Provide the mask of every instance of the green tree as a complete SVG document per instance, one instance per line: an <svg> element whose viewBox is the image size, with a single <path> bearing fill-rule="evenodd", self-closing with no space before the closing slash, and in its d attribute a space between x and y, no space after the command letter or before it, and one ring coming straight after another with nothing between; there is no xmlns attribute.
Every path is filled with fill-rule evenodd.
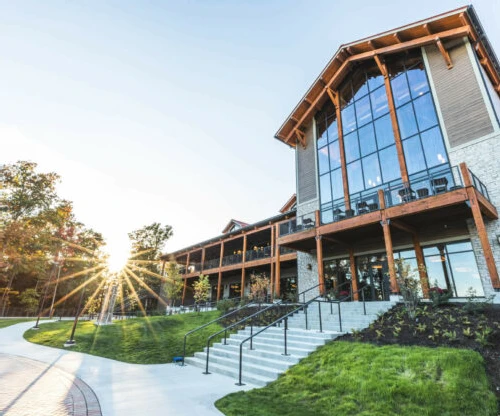
<svg viewBox="0 0 500 416"><path fill-rule="evenodd" d="M194 298L196 305L207 301L210 293L210 284L209 279L207 275L200 274L198 280L193 284Z"/></svg>
<svg viewBox="0 0 500 416"><path fill-rule="evenodd" d="M40 294L33 288L29 288L24 291L18 296L21 304L25 309L27 315L31 315L36 313L38 307Z"/></svg>
<svg viewBox="0 0 500 416"><path fill-rule="evenodd" d="M163 278L160 274L160 256L163 248L166 242L173 234L171 226L167 225L163 226L159 223L155 223L143 227L128 234L131 244L131 256L128 265L129 270L128 273L130 281L137 291L140 290L142 285L136 281L131 272L136 276L148 287L157 294L159 294Z"/></svg>
<svg viewBox="0 0 500 416"><path fill-rule="evenodd" d="M179 272L179 266L174 262L170 262L166 264L165 276L165 282L163 285L163 293L168 302L170 306L175 306L176 303L181 297L183 286L183 280L181 275Z"/></svg>

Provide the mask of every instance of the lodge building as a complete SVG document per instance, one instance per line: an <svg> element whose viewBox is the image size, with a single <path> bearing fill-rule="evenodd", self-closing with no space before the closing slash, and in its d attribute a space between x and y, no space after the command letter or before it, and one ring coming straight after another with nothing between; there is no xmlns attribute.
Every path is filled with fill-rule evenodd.
<svg viewBox="0 0 500 416"><path fill-rule="evenodd" d="M398 259L403 259L419 272L424 297L434 285L446 289L456 298L465 298L472 288L477 297L495 295L495 302L500 302L500 281L498 271L500 263L500 225L497 208L500 204L500 65L472 6L467 6L358 41L342 45L276 133L275 138L295 149L297 194L278 216L250 225L231 222L223 235L164 256L163 260L174 259L184 267L186 301L190 282L202 272L210 275L213 286L212 299L241 295L241 288L248 288L248 273L264 271L271 277L273 296L283 295L283 288L301 291L319 284L326 288L351 292L353 301L359 299L360 293L372 300L385 300L398 293L397 275Z"/></svg>

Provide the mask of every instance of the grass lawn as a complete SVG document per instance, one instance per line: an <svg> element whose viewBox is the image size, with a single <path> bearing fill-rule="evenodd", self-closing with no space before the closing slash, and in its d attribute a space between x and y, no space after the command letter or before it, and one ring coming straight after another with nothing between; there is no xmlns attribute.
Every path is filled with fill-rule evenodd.
<svg viewBox="0 0 500 416"><path fill-rule="evenodd" d="M475 351L445 348L386 346L338 341L327 344L290 369L276 381L263 388L230 394L216 402L216 407L228 416L291 415L333 415L340 416L347 415L382 416L393 415L480 416L497 415L497 406L495 396L489 388L482 357Z"/></svg>
<svg viewBox="0 0 500 416"><path fill-rule="evenodd" d="M3 328L20 323L30 321L36 321L37 317L32 317L28 318L11 318L13 319L0 318L0 329Z"/></svg>
<svg viewBox="0 0 500 416"><path fill-rule="evenodd" d="M106 326L95 326L91 321L79 322L75 334L76 345L71 350L109 358L125 362L143 364L166 363L172 361L173 356L182 355L183 338L185 333L218 317L219 311L156 317L140 318L118 321ZM28 330L23 337L30 342L52 347L61 348L70 335L73 321L62 321L58 322L43 324L38 331ZM201 351L206 344L207 337L221 328L218 324L213 324L188 337L187 350L186 355L191 355L197 351Z"/></svg>

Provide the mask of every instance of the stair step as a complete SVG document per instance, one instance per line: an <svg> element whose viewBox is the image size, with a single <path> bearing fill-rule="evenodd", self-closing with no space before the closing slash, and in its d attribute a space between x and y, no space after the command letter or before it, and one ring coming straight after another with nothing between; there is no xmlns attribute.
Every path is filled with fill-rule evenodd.
<svg viewBox="0 0 500 416"><path fill-rule="evenodd" d="M307 355L307 353L301 354L294 354L295 350L288 349L287 352L291 355L285 356L282 355L284 350L282 346L278 351L272 351L255 345L253 350L244 349L244 354L247 353L253 356L257 357L261 357L273 360L281 360L285 359L290 362L294 361L298 362L299 360ZM239 355L239 345L231 344L224 345L222 344L214 344L213 348L219 349L219 346L223 347L225 351L229 351Z"/></svg>

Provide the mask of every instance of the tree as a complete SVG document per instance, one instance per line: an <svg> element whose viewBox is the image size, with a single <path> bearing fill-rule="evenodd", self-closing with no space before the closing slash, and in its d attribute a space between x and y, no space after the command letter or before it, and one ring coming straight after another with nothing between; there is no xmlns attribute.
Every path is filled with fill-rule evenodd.
<svg viewBox="0 0 500 416"><path fill-rule="evenodd" d="M34 314L37 310L39 302L39 298L40 296L36 290L32 288L28 288L19 295L20 304L21 303L25 309L27 315Z"/></svg>
<svg viewBox="0 0 500 416"><path fill-rule="evenodd" d="M181 275L179 271L178 265L174 262L169 262L166 267L166 275L165 282L163 285L163 292L170 306L175 306L176 301L180 299L183 287L183 280Z"/></svg>
<svg viewBox="0 0 500 416"><path fill-rule="evenodd" d="M207 301L210 293L210 284L209 279L207 275L200 274L198 280L193 284L194 298L196 305Z"/></svg>
<svg viewBox="0 0 500 416"><path fill-rule="evenodd" d="M250 277L251 284L249 298L259 304L259 310L261 305L265 301L270 283L270 279L263 273L261 274L257 273L253 273Z"/></svg>
<svg viewBox="0 0 500 416"><path fill-rule="evenodd" d="M143 284L147 285L150 289L159 294L160 292L162 277L160 274L160 255L165 243L173 234L171 226L167 225L163 226L159 223L155 223L145 226L128 234L130 240L132 244L129 266L130 270L126 272L130 278L129 280L136 290L140 290L142 285L136 281L135 276L137 276Z"/></svg>

